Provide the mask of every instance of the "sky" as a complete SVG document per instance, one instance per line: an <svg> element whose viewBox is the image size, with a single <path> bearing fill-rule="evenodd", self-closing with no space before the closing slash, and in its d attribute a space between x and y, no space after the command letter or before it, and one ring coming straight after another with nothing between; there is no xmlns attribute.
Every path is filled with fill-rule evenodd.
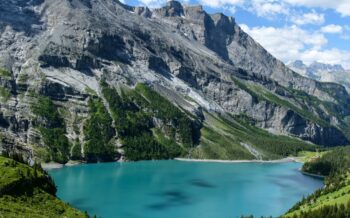
<svg viewBox="0 0 350 218"><path fill-rule="evenodd" d="M204 6L205 10L209 13L221 12L229 16L233 16L238 24L251 36L271 53L278 58L286 63L296 60L302 60L304 63L309 64L315 61L331 64L341 64L345 69L350 69L350 0L178 0L186 4L200 4ZM151 8L164 6L168 0L120 0L128 5L139 6L147 6Z"/></svg>

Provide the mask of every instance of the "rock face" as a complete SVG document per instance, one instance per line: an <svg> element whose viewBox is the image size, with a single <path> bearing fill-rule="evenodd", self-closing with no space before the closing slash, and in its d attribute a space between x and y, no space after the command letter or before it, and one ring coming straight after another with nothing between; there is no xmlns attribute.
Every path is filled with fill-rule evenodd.
<svg viewBox="0 0 350 218"><path fill-rule="evenodd" d="M253 119L256 126L277 134L288 135L321 145L332 146L349 144L349 134L350 96L342 86L330 83L323 83L303 77L288 68L259 45L236 24L234 18L219 14L207 14L201 6L184 6L175 1L170 1L162 8L151 10L147 8L126 6L115 0L50 0L18 1L2 0L0 4L0 80L1 86L0 127L2 135L2 149L14 146L16 150L22 148L36 154L47 145L36 125L37 115L32 110L39 96L45 96L52 100L65 121L65 135L71 144L75 141L85 144L84 124L92 112L87 102L92 99L100 99L109 114L113 117L109 102L102 93L101 80L106 81L109 86L119 90L123 87L133 88L138 83L146 84L191 117L205 123L203 111L224 116L244 115ZM113 143L123 148L123 140L118 140L118 130ZM158 121L153 125L162 130L165 122ZM84 155L84 146L81 146L80 150ZM117 125L114 118L112 125Z"/></svg>

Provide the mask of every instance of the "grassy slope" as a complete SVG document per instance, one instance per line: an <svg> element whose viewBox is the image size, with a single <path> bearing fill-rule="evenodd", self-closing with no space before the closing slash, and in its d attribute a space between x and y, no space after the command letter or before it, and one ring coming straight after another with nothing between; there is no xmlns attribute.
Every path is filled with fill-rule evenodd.
<svg viewBox="0 0 350 218"><path fill-rule="evenodd" d="M207 115L207 120L204 126L201 130L201 141L200 145L191 152L191 158L200 159L221 159L225 160L244 159L254 159L254 156L249 153L244 147L240 145L239 140L236 136L236 134L233 134L229 131L235 130L235 129L221 120L214 117Z"/></svg>
<svg viewBox="0 0 350 218"><path fill-rule="evenodd" d="M350 201L350 174L347 174L345 180L346 185L342 187L328 193L323 193L319 196L315 198L311 198L310 200L306 201L301 205L300 204L299 208L286 214L285 217L293 217L297 216L298 217L303 213L310 213L310 212L319 210L325 207L326 206L334 206L343 204L344 205L348 205Z"/></svg>
<svg viewBox="0 0 350 218"><path fill-rule="evenodd" d="M329 151L302 151L300 152L299 152L297 157L299 161L305 163L305 162L309 162L321 157Z"/></svg>
<svg viewBox="0 0 350 218"><path fill-rule="evenodd" d="M207 114L205 124L201 131L201 145L191 152L191 158L216 159L255 159L255 157L240 144L244 143L248 144L262 155L263 159L277 159L289 156L295 156L302 150L308 150L312 151L316 149L316 146L304 142L290 137L274 135L256 127L250 124L249 121L241 117L228 117L227 119L220 117Z"/></svg>
<svg viewBox="0 0 350 218"><path fill-rule="evenodd" d="M303 167L303 170L309 173L318 174L322 174L329 177L326 178L326 186L322 189L317 191L312 195L304 199L293 207L285 216L288 217L302 217L300 216L312 217L314 213L319 213L327 207L333 209L343 204L346 209L350 211L350 147L341 147L325 152L320 153L316 158L313 153L305 153L304 155L307 159L307 161ZM328 215L330 217L334 216Z"/></svg>
<svg viewBox="0 0 350 218"><path fill-rule="evenodd" d="M32 218L41 217L87 217L83 213L71 207L58 199L52 194L50 194L48 190L52 189L52 185L47 176L42 172L26 165L4 157L0 157L0 217L12 218L19 217L28 217Z"/></svg>

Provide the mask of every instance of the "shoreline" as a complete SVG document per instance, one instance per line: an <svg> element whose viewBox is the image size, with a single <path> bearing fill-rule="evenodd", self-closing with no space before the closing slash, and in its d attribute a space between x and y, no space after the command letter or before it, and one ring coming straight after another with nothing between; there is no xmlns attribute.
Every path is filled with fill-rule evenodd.
<svg viewBox="0 0 350 218"><path fill-rule="evenodd" d="M274 160L229 160L209 159L199 159L179 158L175 158L172 160L187 162L198 162L219 163L287 163L294 162L303 163L296 157L288 157L286 158ZM64 164L57 163L53 162L47 163L41 163L41 165L44 170L48 170L59 169L65 167L75 166L78 165L83 164L86 162L69 161L68 163ZM117 161L115 162L120 162L118 161Z"/></svg>
<svg viewBox="0 0 350 218"><path fill-rule="evenodd" d="M60 169L60 168L73 166L83 164L83 162L70 161L65 164L62 164L53 162L47 163L41 163L41 167L45 170L48 171L46 170Z"/></svg>
<svg viewBox="0 0 350 218"><path fill-rule="evenodd" d="M313 177L321 179L325 179L327 177L325 176L324 176L316 174L305 172L300 169L298 170L303 174L307 176Z"/></svg>
<svg viewBox="0 0 350 218"><path fill-rule="evenodd" d="M303 163L295 157L288 157L286 158L274 160L226 160L208 159L199 159L181 158L175 158L173 159L179 161L192 162L202 162L221 163L281 163L296 162Z"/></svg>

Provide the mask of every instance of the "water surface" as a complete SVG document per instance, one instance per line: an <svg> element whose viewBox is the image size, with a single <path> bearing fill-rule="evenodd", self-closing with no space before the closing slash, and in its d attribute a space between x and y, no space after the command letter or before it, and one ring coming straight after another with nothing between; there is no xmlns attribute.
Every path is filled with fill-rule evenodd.
<svg viewBox="0 0 350 218"><path fill-rule="evenodd" d="M63 168L49 171L58 186L58 197L77 208L90 214L100 216L104 218L191 218L222 218L237 217L241 215L268 216L277 216L284 213L299 200L324 185L321 180L303 175L297 169L301 167L301 163L211 163L171 161L140 161L142 162L89 164Z"/></svg>

